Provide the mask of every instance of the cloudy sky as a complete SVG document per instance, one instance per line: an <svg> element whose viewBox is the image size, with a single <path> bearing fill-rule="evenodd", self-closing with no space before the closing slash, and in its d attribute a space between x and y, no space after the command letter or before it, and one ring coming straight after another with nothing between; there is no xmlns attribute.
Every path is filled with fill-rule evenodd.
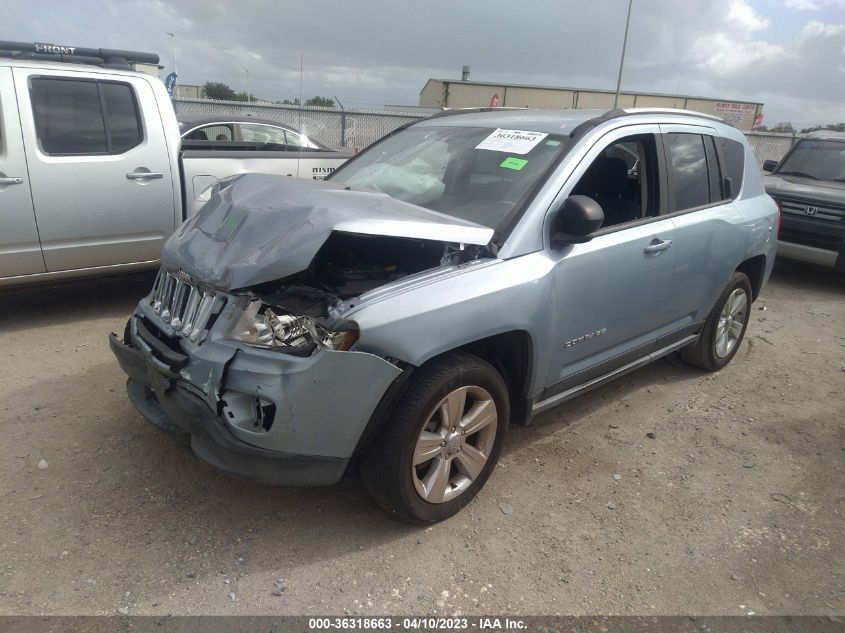
<svg viewBox="0 0 845 633"><path fill-rule="evenodd" d="M173 62L167 30L176 34L180 83L201 84L208 80L222 81L241 91L248 85L258 97L279 100L299 95L300 52L304 55L303 95L337 96L348 107L380 107L384 104L417 104L420 91L428 78L459 78L462 64L472 66L472 79L595 88L615 88L627 0L429 0L411 2L400 0L85 0L1 0L5 7L0 39L157 51L169 73ZM765 124L790 121L797 126L845 121L845 0L634 0L623 89L686 94L765 102Z"/></svg>

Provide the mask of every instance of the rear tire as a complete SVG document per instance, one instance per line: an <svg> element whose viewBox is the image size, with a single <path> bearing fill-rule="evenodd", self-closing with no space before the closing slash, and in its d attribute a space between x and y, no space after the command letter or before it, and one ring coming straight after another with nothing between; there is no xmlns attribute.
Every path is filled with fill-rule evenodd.
<svg viewBox="0 0 845 633"><path fill-rule="evenodd" d="M409 389L364 456L361 464L362 480L367 490L378 504L402 520L426 524L446 519L461 510L481 489L498 461L505 438L510 414L508 392L504 380L492 365L476 356L456 351L436 360L418 370Z"/></svg>
<svg viewBox="0 0 845 633"><path fill-rule="evenodd" d="M752 297L752 291L749 279L744 273L734 271L705 322L697 342L680 351L681 358L688 364L709 371L718 371L728 364L736 353L743 339L749 320Z"/></svg>

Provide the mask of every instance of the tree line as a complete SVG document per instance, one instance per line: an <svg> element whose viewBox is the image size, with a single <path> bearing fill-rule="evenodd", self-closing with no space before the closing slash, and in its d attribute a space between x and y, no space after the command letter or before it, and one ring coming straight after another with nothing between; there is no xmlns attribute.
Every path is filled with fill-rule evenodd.
<svg viewBox="0 0 845 633"><path fill-rule="evenodd" d="M207 81L203 87L207 98L209 99L247 102L256 100L255 95L244 91L236 91L223 82L215 82ZM321 96L314 96L305 101L304 105L309 106L316 106L332 108L336 106L333 98ZM300 99L296 98L292 100L286 99L274 102L283 105L300 105Z"/></svg>
<svg viewBox="0 0 845 633"><path fill-rule="evenodd" d="M816 131L825 130L840 132L845 132L845 122L812 126L798 130L789 122L781 122L771 127L763 125L755 128L756 131L777 133L804 134Z"/></svg>

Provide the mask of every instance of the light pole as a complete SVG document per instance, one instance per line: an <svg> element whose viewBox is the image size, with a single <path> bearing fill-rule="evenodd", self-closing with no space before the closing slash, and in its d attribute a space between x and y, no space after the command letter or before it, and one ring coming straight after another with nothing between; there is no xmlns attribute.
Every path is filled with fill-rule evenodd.
<svg viewBox="0 0 845 633"><path fill-rule="evenodd" d="M620 94L621 80L623 71L626 48L631 12L633 0L629 0L624 37L617 83L614 104L614 109L618 107L618 105Z"/></svg>
<svg viewBox="0 0 845 633"><path fill-rule="evenodd" d="M244 68L244 69L246 73L246 89L248 100L248 102L251 102L250 83L249 76L249 72L248 68Z"/></svg>
<svg viewBox="0 0 845 633"><path fill-rule="evenodd" d="M178 70L177 66L176 57L175 37L174 33L166 32L166 35L170 36L172 43L173 62L174 66L174 73L178 76Z"/></svg>

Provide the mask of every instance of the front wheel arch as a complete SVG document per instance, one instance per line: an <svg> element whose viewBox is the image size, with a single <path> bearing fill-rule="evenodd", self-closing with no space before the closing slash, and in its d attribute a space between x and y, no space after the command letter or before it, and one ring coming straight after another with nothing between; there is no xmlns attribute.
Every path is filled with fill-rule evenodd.
<svg viewBox="0 0 845 633"><path fill-rule="evenodd" d="M492 364L502 376L507 384L511 404L510 423L526 426L531 420L531 383L534 378L535 346L531 333L524 329L512 329L464 343L427 358L421 363L393 360L403 371L385 393L360 438L353 455L353 462L369 447L374 436L387 421L391 411L403 397L413 376L429 365L450 354L466 352Z"/></svg>

